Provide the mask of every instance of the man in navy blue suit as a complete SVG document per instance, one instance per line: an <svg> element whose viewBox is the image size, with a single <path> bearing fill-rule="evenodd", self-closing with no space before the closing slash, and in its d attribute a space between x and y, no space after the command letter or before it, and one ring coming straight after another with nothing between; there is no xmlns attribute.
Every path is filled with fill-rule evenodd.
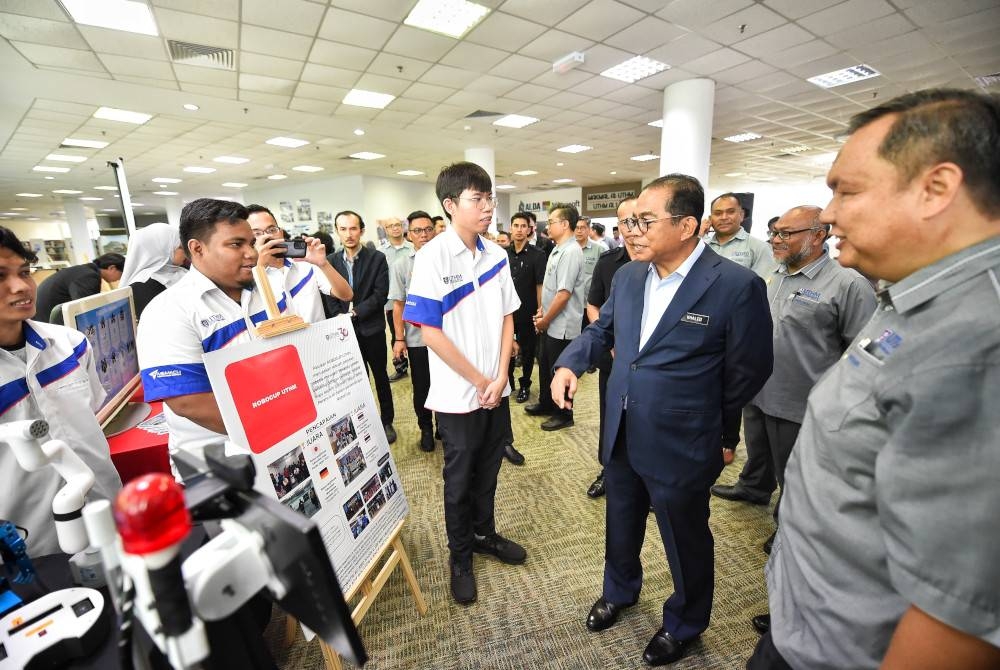
<svg viewBox="0 0 1000 670"><path fill-rule="evenodd" d="M640 556L650 504L655 514L676 591L664 603L662 628L653 636L642 657L653 666L676 662L709 624L714 588L714 542L709 527L709 489L723 469L722 450L738 443L741 408L761 389L772 370L772 327L764 283L756 274L714 253L696 236L704 209L704 191L696 178L673 173L652 182L639 194L634 217L625 224L633 232L633 261L615 273L610 296L601 309L599 319L576 338L556 361L551 391L557 405L571 406L578 379L608 349L613 349L614 360L607 388L602 460L607 487L605 572L602 595L589 612L587 627L596 632L614 625L622 611L637 601L642 583Z"/></svg>

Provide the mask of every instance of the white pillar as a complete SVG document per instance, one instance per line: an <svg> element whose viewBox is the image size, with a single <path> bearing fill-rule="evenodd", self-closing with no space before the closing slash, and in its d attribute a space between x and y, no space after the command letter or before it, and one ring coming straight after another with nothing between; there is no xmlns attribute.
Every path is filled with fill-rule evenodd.
<svg viewBox="0 0 1000 670"><path fill-rule="evenodd" d="M69 227L73 250L70 260L75 264L82 264L94 260L93 244L88 229L86 212L84 206L79 201L66 199L63 203L65 214Z"/></svg>
<svg viewBox="0 0 1000 670"><path fill-rule="evenodd" d="M183 205L181 198L171 197L166 199L165 206L167 221L170 225L179 227L180 221L180 216Z"/></svg>
<svg viewBox="0 0 1000 670"><path fill-rule="evenodd" d="M698 78L676 82L665 89L663 95L663 122L660 151L660 174L681 173L696 177L707 191L713 119L715 83L711 80Z"/></svg>
<svg viewBox="0 0 1000 670"><path fill-rule="evenodd" d="M487 172L494 187L494 193L496 184L495 173L495 153L493 148L489 147L470 147L465 149L464 156L466 161L474 163L480 166ZM497 227L497 220L496 209L494 209L494 214L489 228L491 233L495 234Z"/></svg>

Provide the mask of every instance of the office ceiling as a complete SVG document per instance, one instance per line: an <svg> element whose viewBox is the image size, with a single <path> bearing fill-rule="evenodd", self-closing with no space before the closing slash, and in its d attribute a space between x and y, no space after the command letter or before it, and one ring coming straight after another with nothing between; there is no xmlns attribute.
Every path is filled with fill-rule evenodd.
<svg viewBox="0 0 1000 670"><path fill-rule="evenodd" d="M799 181L823 176L850 116L899 93L933 86L978 87L975 77L1000 72L1000 7L995 0L670 0L477 0L492 11L460 41L402 24L416 0L150 0L160 35L154 37L74 24L57 0L0 0L0 218L53 218L65 198L104 198L84 201L94 212L117 207L113 191L94 189L115 184L105 161L124 156L133 198L147 205L135 211L162 211L163 188L186 197L237 194L223 182L263 185L268 174L286 174L284 184L350 174L396 177L404 169L424 172L410 179L432 181L440 167L461 158L467 146L495 147L497 180L521 191L552 187L554 179L567 178L582 186L655 177L659 161L635 162L630 156L660 152L660 129L646 125L660 117L664 86L696 76L717 81L710 182ZM233 71L174 62L168 39L233 50ZM671 69L631 84L599 76L600 71L639 54L668 63ZM863 63L878 69L882 76L830 89L814 86L807 77ZM396 95L384 110L345 105L341 101L352 87ZM100 105L152 114L144 126L92 118ZM467 118L476 111L524 114L541 120L520 130L493 126L496 117ZM563 74L552 73L552 62L574 51L584 51L587 62ZM105 149L59 148L66 136L109 141ZM273 136L293 136L311 144L290 150L265 144ZM741 132L755 132L763 138L737 144L720 139ZM370 161L344 158L355 151L377 151L386 157ZM46 175L32 170L37 165L69 167L70 172ZM217 155L250 158L242 166L212 162ZM555 150L569 144L590 145L592 150L570 155ZM82 163L45 160L52 153L82 156ZM211 175L183 172L190 166L217 168ZM324 168L316 174L292 171L299 164ZM172 186L153 183L155 176L182 179ZM515 176L518 170L536 170L537 175ZM43 194L35 199L14 195L25 192Z"/></svg>

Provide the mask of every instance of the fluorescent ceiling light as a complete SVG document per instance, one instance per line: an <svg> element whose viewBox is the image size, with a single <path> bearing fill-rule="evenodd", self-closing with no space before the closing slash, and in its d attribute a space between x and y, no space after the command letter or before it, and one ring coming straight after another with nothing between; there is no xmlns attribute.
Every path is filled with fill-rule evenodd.
<svg viewBox="0 0 1000 670"><path fill-rule="evenodd" d="M249 162L249 158L234 156L218 156L214 158L213 157L213 161L221 163L237 165L242 164Z"/></svg>
<svg viewBox="0 0 1000 670"><path fill-rule="evenodd" d="M32 167L33 171L39 172L62 173L70 172L70 168L65 167L61 167L43 166L40 165Z"/></svg>
<svg viewBox="0 0 1000 670"><path fill-rule="evenodd" d="M538 174L538 172L533 170L520 170L522 171L518 171L514 172L515 175L524 176L530 176Z"/></svg>
<svg viewBox="0 0 1000 670"><path fill-rule="evenodd" d="M49 180L54 180L55 178L56 177L49 176L45 176L44 179Z"/></svg>
<svg viewBox="0 0 1000 670"><path fill-rule="evenodd" d="M27 217L27 219L25 220L31 221L35 221L40 220L39 217Z"/></svg>
<svg viewBox="0 0 1000 670"><path fill-rule="evenodd" d="M724 137L722 140L735 143L739 143L759 139L763 136L752 132L746 132Z"/></svg>
<svg viewBox="0 0 1000 670"><path fill-rule="evenodd" d="M379 159L385 157L385 155L379 153L364 151L350 154L350 158L353 158L363 160L372 160Z"/></svg>
<svg viewBox="0 0 1000 670"><path fill-rule="evenodd" d="M399 171L396 174L404 176L419 176L425 174L421 171L414 170L410 169Z"/></svg>
<svg viewBox="0 0 1000 670"><path fill-rule="evenodd" d="M617 171L610 171L609 174L612 175L616 175L617 173Z"/></svg>
<svg viewBox="0 0 1000 670"><path fill-rule="evenodd" d="M556 165L557 167L561 167L565 165L564 164L563 162L557 162Z"/></svg>
<svg viewBox="0 0 1000 670"><path fill-rule="evenodd" d="M109 142L74 138L66 138L62 141L61 146L70 147L78 147L100 149L107 147Z"/></svg>
<svg viewBox="0 0 1000 670"><path fill-rule="evenodd" d="M173 196L178 194L178 192L172 191L155 191L154 194L164 196Z"/></svg>
<svg viewBox="0 0 1000 670"><path fill-rule="evenodd" d="M498 190L507 190L516 188L516 186L515 185L505 184L499 184L494 187Z"/></svg>
<svg viewBox="0 0 1000 670"><path fill-rule="evenodd" d="M292 171L293 170L301 172L313 173L325 170L323 167L308 165L300 165L292 167Z"/></svg>
<svg viewBox="0 0 1000 670"><path fill-rule="evenodd" d="M187 103L183 105L183 108L188 111L197 111L201 108L197 105L192 103Z"/></svg>
<svg viewBox="0 0 1000 670"><path fill-rule="evenodd" d="M95 190L116 191L119 189L115 186L97 186L99 187L94 187Z"/></svg>
<svg viewBox="0 0 1000 670"><path fill-rule="evenodd" d="M353 134L357 136L364 136L366 132L362 129L358 128L353 131Z"/></svg>
<svg viewBox="0 0 1000 670"><path fill-rule="evenodd" d="M493 122L493 125L512 128L522 128L537 122L539 119L533 117L515 114L510 114L500 118Z"/></svg>
<svg viewBox="0 0 1000 670"><path fill-rule="evenodd" d="M591 146L575 144L564 146L557 149L557 151L567 153L578 153L592 149Z"/></svg>
<svg viewBox="0 0 1000 670"><path fill-rule="evenodd" d="M490 9L481 5L465 0L419 0L404 21L404 24L459 39L489 13Z"/></svg>
<svg viewBox="0 0 1000 670"><path fill-rule="evenodd" d="M105 208L100 211L107 212L115 212L119 210L115 208L114 208Z"/></svg>
<svg viewBox="0 0 1000 670"><path fill-rule="evenodd" d="M882 73L865 64L854 66L834 71L808 78L807 81L823 88L831 88L879 76Z"/></svg>
<svg viewBox="0 0 1000 670"><path fill-rule="evenodd" d="M267 139L266 143L271 145L289 148L297 148L309 144L308 141L295 138L285 137L280 136Z"/></svg>
<svg viewBox="0 0 1000 670"><path fill-rule="evenodd" d="M736 177L745 176L745 172L731 172L729 173L725 173L724 176L729 177Z"/></svg>
<svg viewBox="0 0 1000 670"><path fill-rule="evenodd" d="M183 180L180 179L160 177L157 177L150 180L155 183L166 184L170 184L179 183ZM106 188L104 187L97 187L100 188Z"/></svg>
<svg viewBox="0 0 1000 670"><path fill-rule="evenodd" d="M79 190L63 189L59 189L57 190L53 190L52 193L61 194L67 194L74 195L81 194L84 192Z"/></svg>
<svg viewBox="0 0 1000 670"><path fill-rule="evenodd" d="M152 118L152 115L138 112L107 107L101 107L92 115L95 118L134 124L139 125L144 124Z"/></svg>
<svg viewBox="0 0 1000 670"><path fill-rule="evenodd" d="M267 177L267 179L272 180L282 180L287 179L287 175L281 174L272 174Z"/></svg>
<svg viewBox="0 0 1000 670"><path fill-rule="evenodd" d="M9 208L14 212L21 212L28 211L27 208L19 207L15 207L13 208ZM19 195L27 195L35 197L37 197L37 194L16 194Z"/></svg>
<svg viewBox="0 0 1000 670"><path fill-rule="evenodd" d="M567 178L558 178L560 179L555 179L554 178L553 183L569 183L574 181L573 179Z"/></svg>
<svg viewBox="0 0 1000 670"><path fill-rule="evenodd" d="M131 204L133 208L136 207L141 207L146 206L142 203L136 202L132 202Z"/></svg>
<svg viewBox="0 0 1000 670"><path fill-rule="evenodd" d="M605 70L599 75L628 83L632 83L660 72L669 69L670 65L642 56L636 56L611 68Z"/></svg>
<svg viewBox="0 0 1000 670"><path fill-rule="evenodd" d="M247 183L231 182L222 183L222 186L232 188L243 188L247 186Z"/></svg>
<svg viewBox="0 0 1000 670"><path fill-rule="evenodd" d="M46 160L62 162L67 162L78 163L86 161L88 157L53 153L46 156Z"/></svg>
<svg viewBox="0 0 1000 670"><path fill-rule="evenodd" d="M343 99L343 104L368 108L383 109L394 100L396 96L388 94L357 89L351 89Z"/></svg>
<svg viewBox="0 0 1000 670"><path fill-rule="evenodd" d="M90 196L87 196L79 198L82 201L102 201L103 199L104 198Z"/></svg>
<svg viewBox="0 0 1000 670"><path fill-rule="evenodd" d="M182 171L190 173L207 174L214 173L217 169L209 167L193 166L189 166L182 169L184 170Z"/></svg>
<svg viewBox="0 0 1000 670"><path fill-rule="evenodd" d="M630 157L630 160L641 162L645 162L657 159L659 156L655 154L649 153L647 154L643 154Z"/></svg>
<svg viewBox="0 0 1000 670"><path fill-rule="evenodd" d="M153 36L158 36L156 24L149 7L146 3L132 0L61 0L63 5L76 23Z"/></svg>
<svg viewBox="0 0 1000 670"><path fill-rule="evenodd" d="M801 153L810 150L810 147L803 145L795 145L795 146L779 148L784 153L792 153L790 154Z"/></svg>
<svg viewBox="0 0 1000 670"><path fill-rule="evenodd" d="M647 125L652 127L661 128L663 127L663 121L662 119L658 119L651 122L647 123Z"/></svg>

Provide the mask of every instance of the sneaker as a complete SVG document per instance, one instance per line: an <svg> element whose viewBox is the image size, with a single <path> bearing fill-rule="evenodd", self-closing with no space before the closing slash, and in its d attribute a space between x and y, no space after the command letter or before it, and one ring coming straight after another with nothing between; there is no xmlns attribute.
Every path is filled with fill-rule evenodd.
<svg viewBox="0 0 1000 670"><path fill-rule="evenodd" d="M470 604L476 601L477 597L477 586L470 559L464 562L451 560L451 589L454 600L460 604Z"/></svg>
<svg viewBox="0 0 1000 670"><path fill-rule="evenodd" d="M425 428L421 430L421 435L419 447L423 452L433 452L435 445L432 428Z"/></svg>
<svg viewBox="0 0 1000 670"><path fill-rule="evenodd" d="M393 444L397 439L397 434L392 424L385 424L384 429L385 433L388 444Z"/></svg>
<svg viewBox="0 0 1000 670"><path fill-rule="evenodd" d="M513 464L518 466L523 465L525 461L525 457L510 444L504 446L504 457Z"/></svg>
<svg viewBox="0 0 1000 670"><path fill-rule="evenodd" d="M473 544L473 552L492 556L507 564L516 565L524 563L526 556L525 548L514 542L506 539L496 533L483 537L475 536Z"/></svg>

